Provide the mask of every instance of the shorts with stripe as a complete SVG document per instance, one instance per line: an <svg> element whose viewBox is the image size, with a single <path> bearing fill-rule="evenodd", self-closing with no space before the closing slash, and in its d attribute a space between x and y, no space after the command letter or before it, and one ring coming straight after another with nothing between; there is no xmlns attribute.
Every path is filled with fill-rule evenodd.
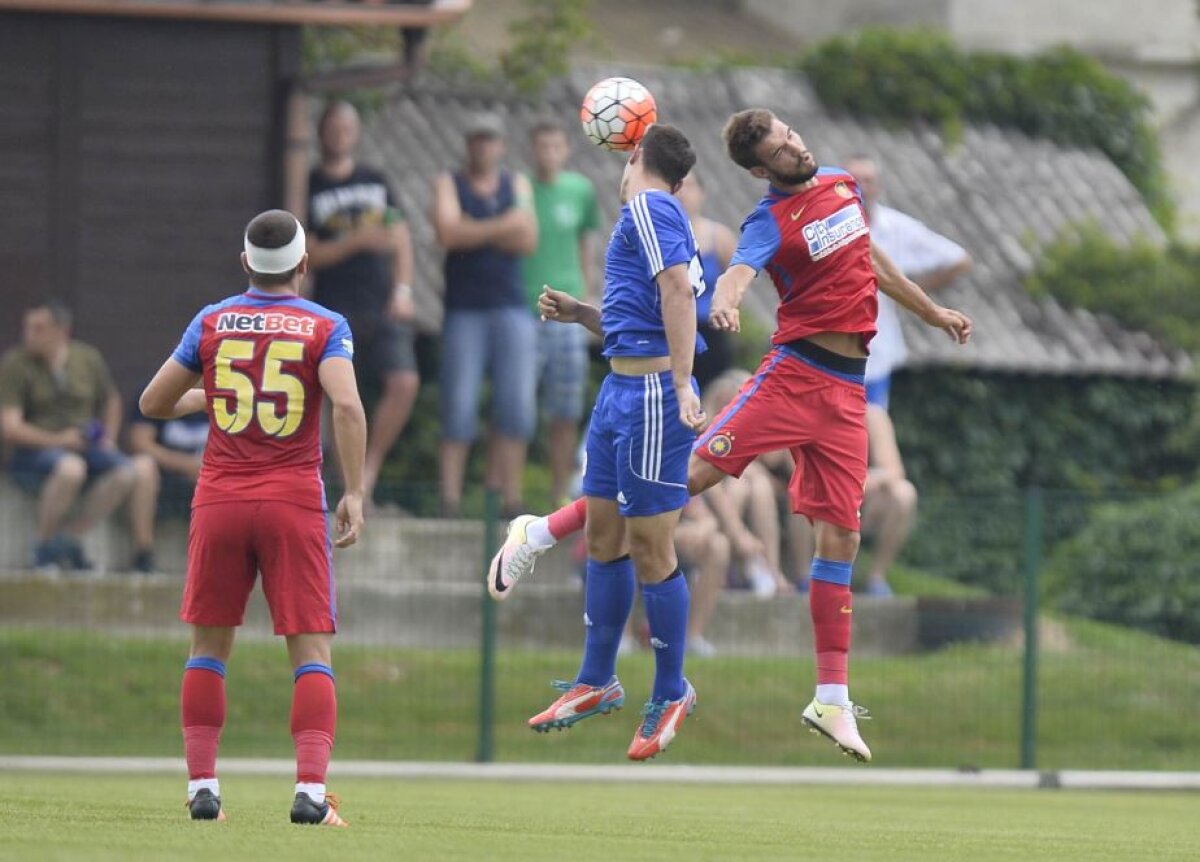
<svg viewBox="0 0 1200 862"><path fill-rule="evenodd" d="M679 419L679 409L670 372L639 376L609 374L602 384L591 419L587 438L582 490L584 495L616 501L623 517L649 516L680 509L688 502L687 479L688 460L696 435Z"/></svg>
<svg viewBox="0 0 1200 862"><path fill-rule="evenodd" d="M865 390L861 380L823 366L783 345L769 351L753 378L748 380L735 398L715 418L696 444L696 455L729 475L739 476L758 455L787 449L796 465L788 487L792 512L857 531L860 527L860 513L868 467Z"/></svg>

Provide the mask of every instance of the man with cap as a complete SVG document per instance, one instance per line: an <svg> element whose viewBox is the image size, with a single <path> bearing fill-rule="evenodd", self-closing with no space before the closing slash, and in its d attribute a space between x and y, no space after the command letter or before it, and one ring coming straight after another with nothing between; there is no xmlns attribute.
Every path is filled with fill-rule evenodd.
<svg viewBox="0 0 1200 862"><path fill-rule="evenodd" d="M344 826L324 785L337 720L331 647L337 619L325 493L321 475L320 416L323 396L332 403L332 425L346 490L336 509L337 547L354 544L362 527L366 423L353 368L354 343L345 318L297 295L308 266L304 230L292 214L275 209L256 216L246 228L242 264L251 281L248 290L202 309L188 326L178 346L145 389L138 404L145 417L167 419L203 410L209 413L210 431L194 496L181 618L192 625L191 647L182 682L182 724L189 775L188 806L192 819L224 820L216 771L216 754L225 719L225 668L258 572L277 635L285 636L294 671L291 729L296 752L297 780L291 815L292 823Z"/></svg>
<svg viewBox="0 0 1200 862"><path fill-rule="evenodd" d="M466 128L466 164L459 172L439 174L435 183L432 220L439 243L445 248L445 306L440 385L441 442L439 463L442 512L449 517L459 514L464 474L470 446L476 435L478 403L485 375L491 380L491 418L486 477L487 486L500 492L503 508L508 514L522 511L522 481L527 447L536 423L536 323L527 310L519 260L536 249L538 234L529 180L503 167L505 148L503 125L496 115L484 112L471 117Z"/></svg>

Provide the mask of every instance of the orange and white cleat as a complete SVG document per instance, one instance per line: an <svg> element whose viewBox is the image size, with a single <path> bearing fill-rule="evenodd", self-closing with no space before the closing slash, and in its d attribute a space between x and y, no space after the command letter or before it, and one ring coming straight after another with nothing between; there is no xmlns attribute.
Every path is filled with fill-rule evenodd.
<svg viewBox="0 0 1200 862"><path fill-rule="evenodd" d="M686 717L694 711L697 699L696 691L690 682L685 679L685 693L680 699L668 701L648 701L643 710L643 718L627 752L628 759L642 761L655 757L669 746Z"/></svg>
<svg viewBox="0 0 1200 862"><path fill-rule="evenodd" d="M552 685L564 693L547 708L528 720L528 726L536 732L547 732L552 729L565 729L588 717L607 714L622 707L625 699L625 692L617 677L613 676L605 686L594 686L557 681Z"/></svg>
<svg viewBox="0 0 1200 862"><path fill-rule="evenodd" d="M216 796L209 788L201 788L195 793L194 797L185 803L192 820L204 820L224 822L226 817L222 809L220 797Z"/></svg>
<svg viewBox="0 0 1200 862"><path fill-rule="evenodd" d="M812 732L822 734L831 740L846 754L861 762L869 762L872 758L871 751L859 733L857 723L859 719L870 720L869 710L851 703L844 706L823 704L815 699L802 712L802 721Z"/></svg>
<svg viewBox="0 0 1200 862"><path fill-rule="evenodd" d="M332 794L326 794L324 803L316 803L306 792L296 792L290 816L292 823L296 824L339 827L346 827L350 825L338 815L339 802L338 798Z"/></svg>

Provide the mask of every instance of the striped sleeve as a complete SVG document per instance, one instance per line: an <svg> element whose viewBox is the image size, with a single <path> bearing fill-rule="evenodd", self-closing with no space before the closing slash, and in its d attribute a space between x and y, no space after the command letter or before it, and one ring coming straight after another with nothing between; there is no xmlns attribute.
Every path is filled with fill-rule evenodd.
<svg viewBox="0 0 1200 862"><path fill-rule="evenodd" d="M642 192L630 201L631 214L647 265L650 277L654 278L665 269L680 264L688 265L695 252L688 223L681 206L674 197L665 193Z"/></svg>

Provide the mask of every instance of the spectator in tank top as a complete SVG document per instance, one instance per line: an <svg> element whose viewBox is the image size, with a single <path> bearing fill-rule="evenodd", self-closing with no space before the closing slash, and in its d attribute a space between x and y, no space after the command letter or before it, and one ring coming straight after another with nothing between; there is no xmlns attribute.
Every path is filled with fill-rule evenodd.
<svg viewBox="0 0 1200 862"><path fill-rule="evenodd" d="M470 447L476 436L479 399L485 378L491 381L491 418L485 486L499 492L505 514L522 511L522 481L528 442L534 431L536 416L536 322L528 312L519 261L537 248L538 233L529 180L504 168L505 145L502 122L493 114L477 114L466 127L466 163L462 170L437 176L432 216L436 237L445 250L445 310L440 379L441 446L438 458L442 514L455 517L460 510L464 475Z"/></svg>

